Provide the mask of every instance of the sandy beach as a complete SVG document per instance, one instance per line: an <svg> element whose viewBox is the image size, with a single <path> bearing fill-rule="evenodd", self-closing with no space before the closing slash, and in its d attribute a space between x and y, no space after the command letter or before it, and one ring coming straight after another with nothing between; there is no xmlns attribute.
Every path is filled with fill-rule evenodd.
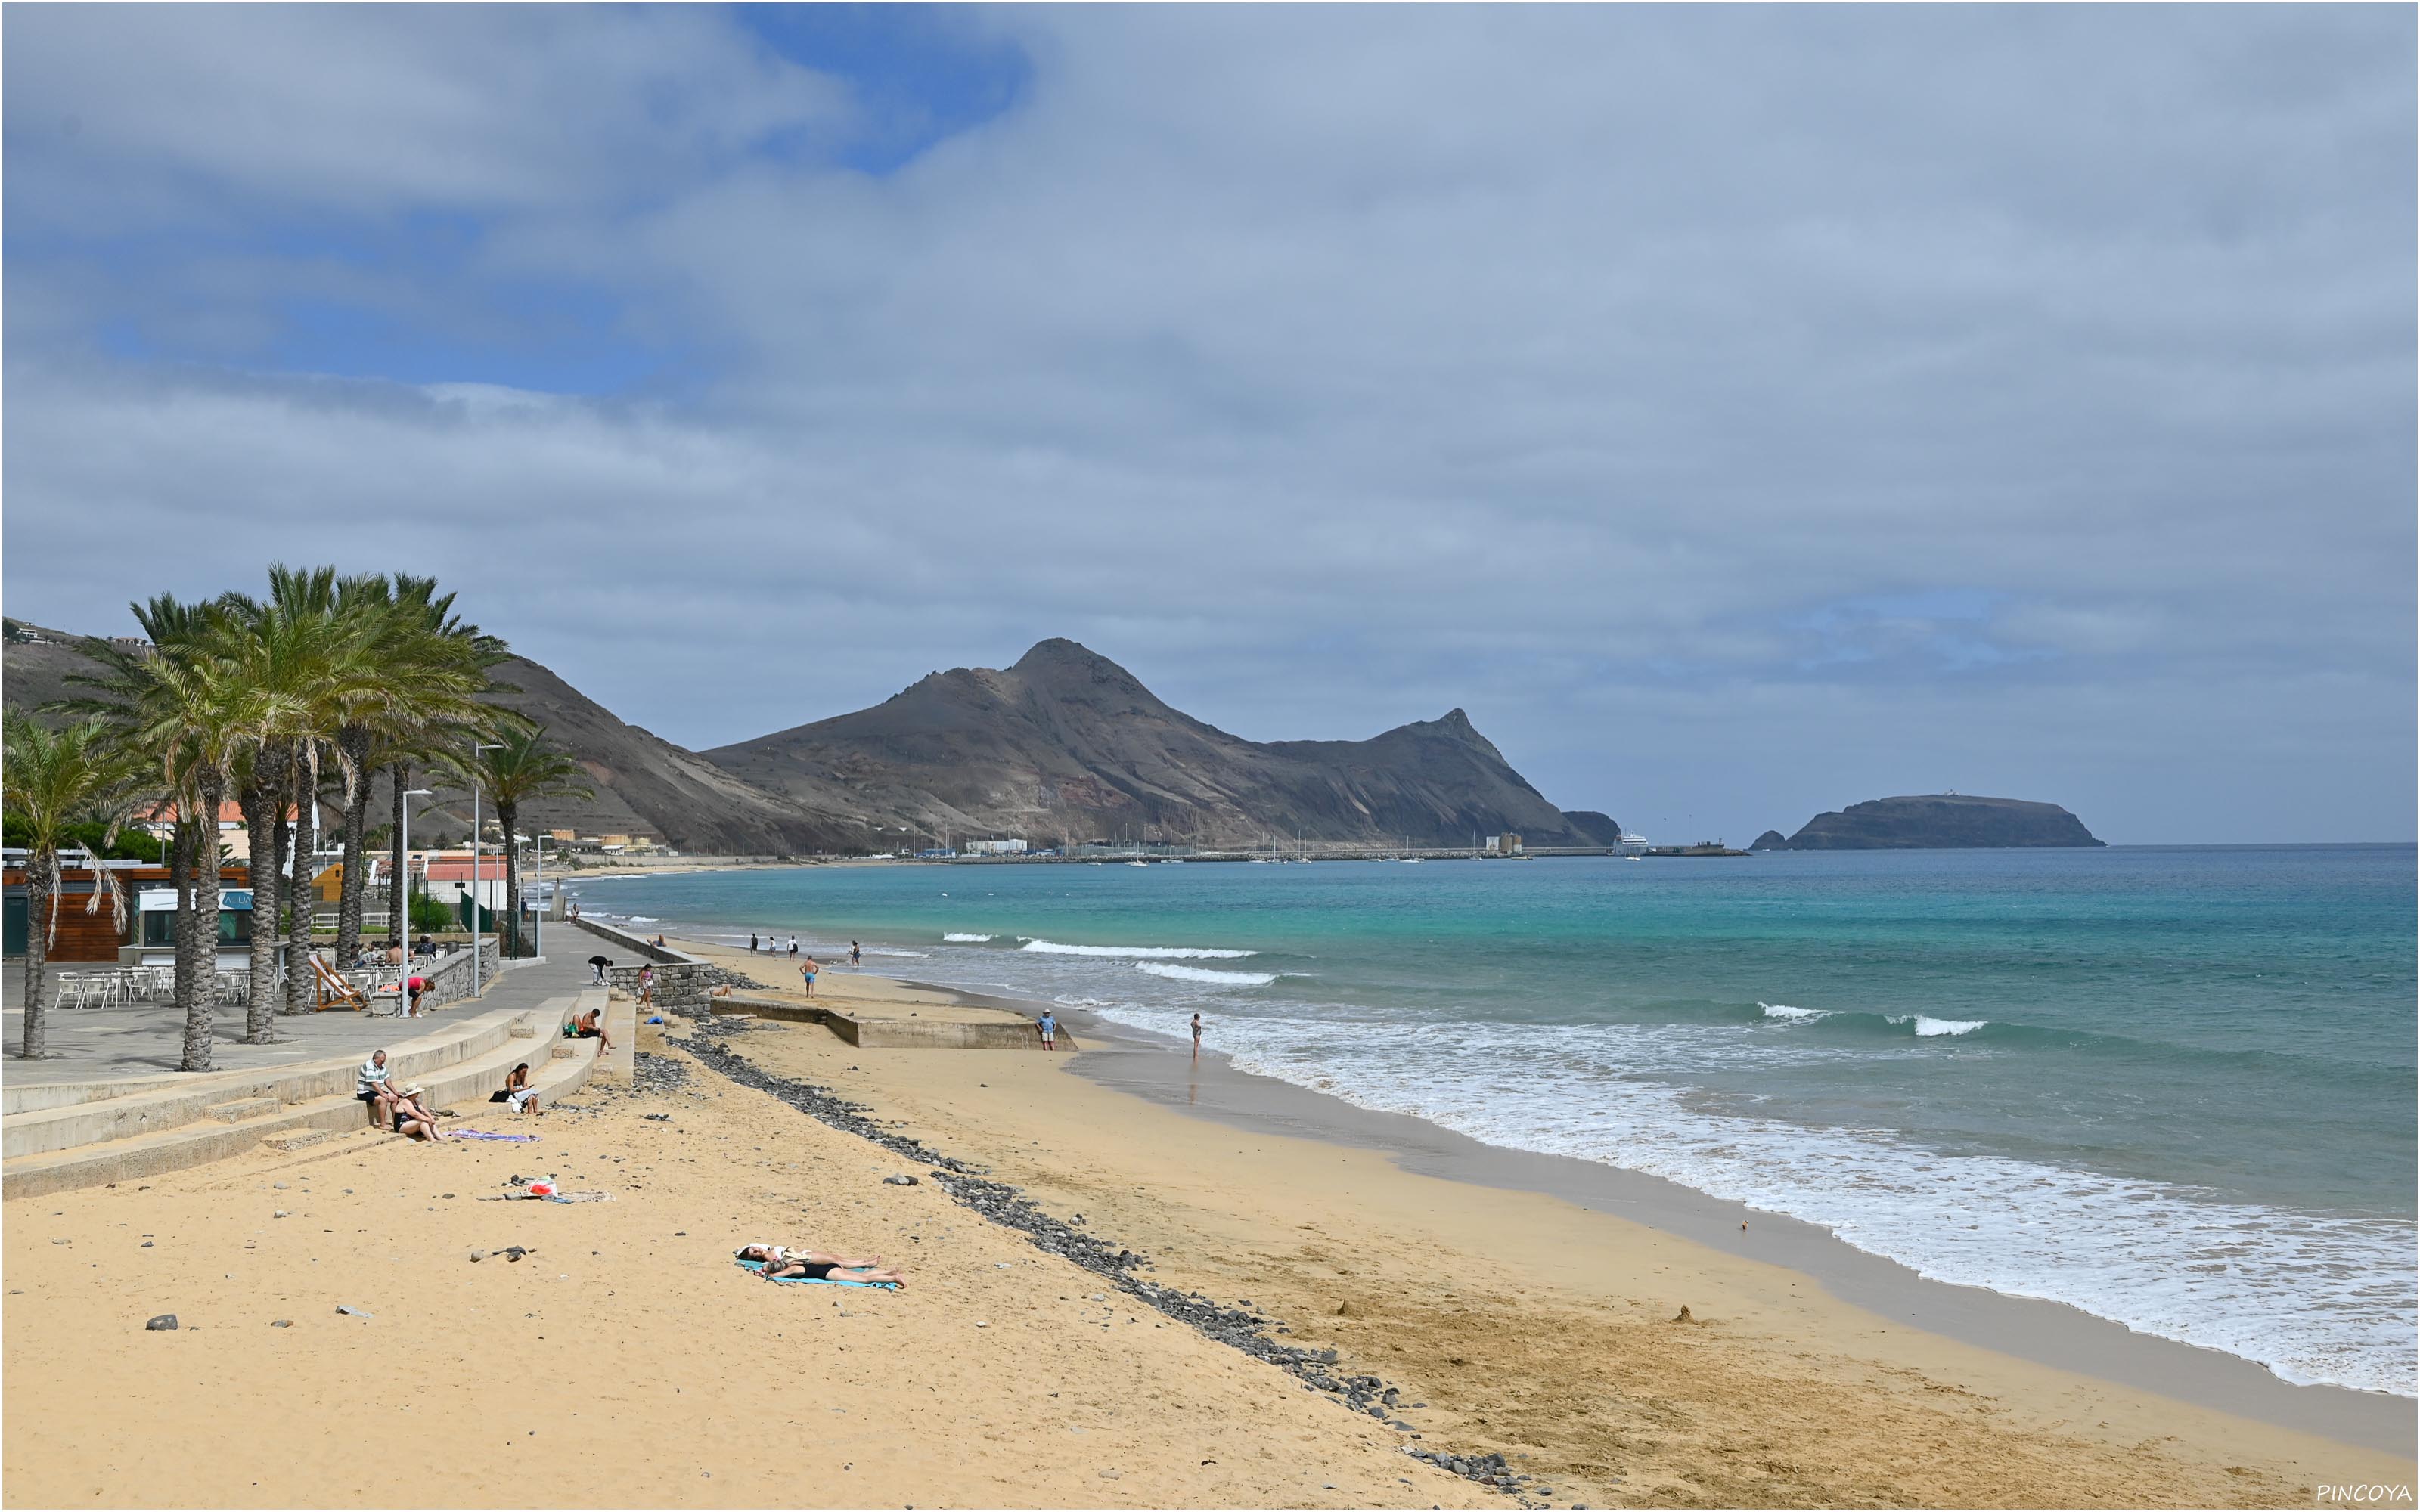
<svg viewBox="0 0 2420 1512"><path fill-rule="evenodd" d="M2311 1505L2318 1483L2412 1483L2412 1464L2369 1427L2332 1434L2021 1357L1846 1301L1817 1273L1543 1192L1435 1174L1374 1139L1341 1138L1304 1109L1253 1102L1214 1058L1197 1073L1181 1048L1085 1032L1085 1053L857 1050L816 1026L753 1021L714 1038L761 1073L836 1090L882 1126L1014 1185L1047 1214L1150 1261L1139 1277L1266 1318L1272 1340L1338 1354L1332 1374L1377 1377L1399 1393L1385 1420L1357 1412L952 1199L929 1172L699 1063L685 1023L643 1031L641 1084L521 1122L466 1107L455 1126L541 1136L431 1150L365 1134L294 1155L259 1154L147 1183L12 1204L7 1215L6 1501L10 1504L1513 1505L1513 1499L1404 1453L1502 1454L1526 1504ZM755 1238L882 1255L911 1273L904 1293L766 1285L731 1264L732 1246ZM818 995L859 1014L992 1015L1001 1006L845 969L827 969ZM517 1173L613 1197L587 1205L495 1201ZM709 950L795 996L788 960ZM180 1330L147 1334L144 1319L170 1310Z"/></svg>

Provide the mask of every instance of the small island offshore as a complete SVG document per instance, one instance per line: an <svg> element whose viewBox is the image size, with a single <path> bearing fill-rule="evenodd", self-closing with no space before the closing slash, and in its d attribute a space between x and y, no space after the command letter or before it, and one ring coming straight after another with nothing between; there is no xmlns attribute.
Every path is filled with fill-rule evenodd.
<svg viewBox="0 0 2420 1512"><path fill-rule="evenodd" d="M1752 844L1754 851L1988 848L2088 848L2104 846L2071 812L2055 804L2019 799L1946 794L1887 797L1855 804L1843 810L1821 812L1790 838L1769 829Z"/></svg>

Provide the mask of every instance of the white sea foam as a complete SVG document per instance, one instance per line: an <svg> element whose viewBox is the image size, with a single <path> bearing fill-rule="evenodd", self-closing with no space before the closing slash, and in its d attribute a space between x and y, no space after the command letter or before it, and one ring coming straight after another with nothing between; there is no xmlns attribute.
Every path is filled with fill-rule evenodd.
<svg viewBox="0 0 2420 1512"><path fill-rule="evenodd" d="M632 923L652 923L660 921L656 916L628 916L627 921Z"/></svg>
<svg viewBox="0 0 2420 1512"><path fill-rule="evenodd" d="M928 959L928 952L914 950L868 947L861 947L861 952L864 956L918 959ZM844 954L846 952L835 950L834 954Z"/></svg>
<svg viewBox="0 0 2420 1512"><path fill-rule="evenodd" d="M1765 1017L1790 1023L1807 1023L1831 1016L1830 1011L1812 1010L1783 1004L1767 1004L1760 1001L1758 1005Z"/></svg>
<svg viewBox="0 0 2420 1512"><path fill-rule="evenodd" d="M1019 949L1032 953L1136 959L1244 959L1260 953L1253 950L1184 947L1143 946L1139 947L1070 945L1037 938L1028 940Z"/></svg>
<svg viewBox="0 0 2420 1512"><path fill-rule="evenodd" d="M1145 961L1135 963L1135 969L1154 976L1219 986L1266 986L1277 980L1277 974L1217 970Z"/></svg>
<svg viewBox="0 0 2420 1512"><path fill-rule="evenodd" d="M943 941L949 943L986 943L996 939L995 935L985 933L945 933L942 937Z"/></svg>
<svg viewBox="0 0 2420 1512"><path fill-rule="evenodd" d="M1962 1021L1940 1019L1919 1014L1889 1016L1888 1022L1897 1026L1913 1022L1915 1033L1920 1038L1963 1035L1986 1026L1988 1020Z"/></svg>
<svg viewBox="0 0 2420 1512"><path fill-rule="evenodd" d="M1877 1131L1802 1125L1710 1105L1676 1079L1706 1065L1793 1064L1838 1053L1795 1036L1749 1037L1724 1026L1419 1026L1339 1015L1333 1006L1301 1005L1301 1018L1224 1017L1218 1040L1242 1068L1322 1090L1361 1106L1419 1117L1491 1143L1616 1164L1827 1227L1854 1246L1896 1259L1930 1278L2067 1303L2145 1333L2224 1350L2258 1362L2287 1381L2420 1396L2410 1338L2420 1322L2412 1282L2415 1233L2409 1220L2314 1214L2215 1199L2194 1189L2007 1158L1940 1153ZM1179 1008L1122 1003L1102 1010L1105 1018L1175 1034ZM1504 1070L1520 1067L1519 1096L1504 1096Z"/></svg>

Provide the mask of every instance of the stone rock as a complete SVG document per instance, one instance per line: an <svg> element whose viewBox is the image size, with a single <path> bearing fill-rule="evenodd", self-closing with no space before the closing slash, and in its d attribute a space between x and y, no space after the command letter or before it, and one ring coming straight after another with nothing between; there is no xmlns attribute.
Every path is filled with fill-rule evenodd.
<svg viewBox="0 0 2420 1512"><path fill-rule="evenodd" d="M336 1307L335 1311L341 1315L368 1319L375 1316L351 1306L341 1304Z"/></svg>
<svg viewBox="0 0 2420 1512"><path fill-rule="evenodd" d="M902 1173L884 1178L884 1183L898 1186L913 1186L918 1184L917 1178Z"/></svg>
<svg viewBox="0 0 2420 1512"><path fill-rule="evenodd" d="M154 1316L144 1324L147 1331L177 1331L179 1326L178 1316L172 1313Z"/></svg>
<svg viewBox="0 0 2420 1512"><path fill-rule="evenodd" d="M291 1319L273 1319L270 1326L277 1328L290 1328L293 1324Z"/></svg>

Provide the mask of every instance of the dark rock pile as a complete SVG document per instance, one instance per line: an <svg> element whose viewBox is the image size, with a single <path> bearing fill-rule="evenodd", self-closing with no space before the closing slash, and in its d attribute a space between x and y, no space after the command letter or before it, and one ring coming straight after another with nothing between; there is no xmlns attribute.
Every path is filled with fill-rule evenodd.
<svg viewBox="0 0 2420 1512"><path fill-rule="evenodd" d="M952 1158L874 1122L869 1106L849 1101L828 1088L772 1075L721 1043L702 1026L683 1044L701 1063L741 1085L757 1089L836 1129L874 1142L894 1154L926 1166L932 1181L958 1202L995 1223L1025 1233L1036 1247L1095 1273L1140 1302L1222 1344L1286 1370L1311 1391L1405 1433L1416 1431L1395 1415L1401 1393L1373 1375L1335 1376L1327 1372L1340 1359L1335 1350L1310 1350L1272 1340L1263 1330L1281 1326L1254 1310L1226 1307L1200 1294L1164 1287L1135 1273L1151 1268L1149 1259L1059 1220L1023 1196L1018 1187L985 1179L989 1169ZM1419 1458L1482 1484L1512 1493L1524 1476L1511 1476L1502 1455L1461 1456L1414 1449ZM735 1026L719 1020L711 1026L718 1032Z"/></svg>

